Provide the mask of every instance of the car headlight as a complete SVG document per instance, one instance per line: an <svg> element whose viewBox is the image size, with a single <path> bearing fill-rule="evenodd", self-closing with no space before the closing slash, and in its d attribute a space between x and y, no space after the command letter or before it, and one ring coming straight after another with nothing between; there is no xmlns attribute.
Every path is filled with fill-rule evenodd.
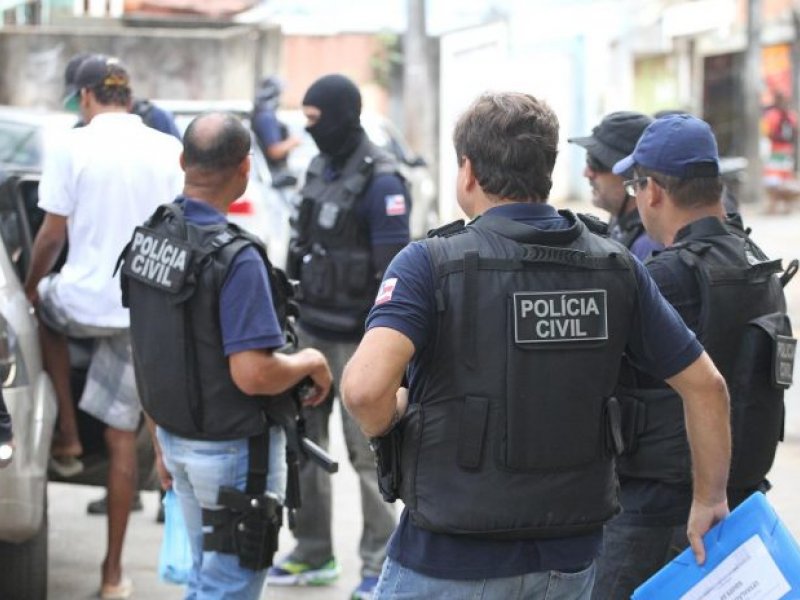
<svg viewBox="0 0 800 600"><path fill-rule="evenodd" d="M16 387L27 384L27 379L25 366L19 343L15 333L4 316L0 314L0 380L4 389Z"/></svg>

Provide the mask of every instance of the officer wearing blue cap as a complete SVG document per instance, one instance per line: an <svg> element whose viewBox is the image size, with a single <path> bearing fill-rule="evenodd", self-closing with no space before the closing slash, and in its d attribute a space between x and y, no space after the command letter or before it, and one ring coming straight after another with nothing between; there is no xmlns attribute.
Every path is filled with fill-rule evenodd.
<svg viewBox="0 0 800 600"><path fill-rule="evenodd" d="M634 172L625 185L634 197L648 233L667 248L644 263L661 291L700 340L726 380L730 391L733 449L727 496L732 509L755 490L766 491L770 487L766 477L782 434L783 390L791 381L791 359L794 349L782 288L780 261L770 261L743 229L740 220L726 220L721 198L722 192L716 140L707 122L683 113L657 119L644 132L633 153L615 164L613 173ZM619 392L630 436L626 441L627 452L617 461L623 513L607 525L593 598L605 600L629 598L633 590L689 544L685 533L692 495L691 470L682 402L669 387L632 368L622 370ZM786 364L773 370L772 356L783 356Z"/></svg>

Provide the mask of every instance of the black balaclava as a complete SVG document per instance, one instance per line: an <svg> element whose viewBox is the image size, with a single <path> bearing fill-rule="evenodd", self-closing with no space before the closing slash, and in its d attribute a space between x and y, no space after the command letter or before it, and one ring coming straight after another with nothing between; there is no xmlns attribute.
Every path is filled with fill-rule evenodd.
<svg viewBox="0 0 800 600"><path fill-rule="evenodd" d="M321 153L329 155L334 164L342 164L362 140L363 132L360 122L361 104L361 95L355 84L349 79L341 75L334 74L321 77L310 86L302 101L302 106L312 106L318 108L321 113L318 122L312 126L306 128L314 140Z"/></svg>

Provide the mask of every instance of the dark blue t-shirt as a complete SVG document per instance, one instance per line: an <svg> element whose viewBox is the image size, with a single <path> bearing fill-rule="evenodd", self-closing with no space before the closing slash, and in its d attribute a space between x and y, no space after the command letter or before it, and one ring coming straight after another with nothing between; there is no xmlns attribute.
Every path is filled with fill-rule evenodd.
<svg viewBox="0 0 800 600"><path fill-rule="evenodd" d="M281 126L274 112L269 110L263 110L255 113L251 126L262 146L266 148L283 140Z"/></svg>
<svg viewBox="0 0 800 600"><path fill-rule="evenodd" d="M221 329L225 355L229 356L235 353L255 349L277 349L282 347L285 341L275 313L267 271L257 251L251 247L247 247L236 255L230 267L221 291L219 304ZM183 204L185 220L198 225L209 225L226 222L225 216L207 203L197 201L187 198L179 198L176 202Z"/></svg>
<svg viewBox="0 0 800 600"><path fill-rule="evenodd" d="M159 131L175 137L181 141L181 136L174 119L172 113L155 105L151 104L145 119L145 123L149 126Z"/></svg>
<svg viewBox="0 0 800 600"><path fill-rule="evenodd" d="M503 577L544 570L574 570L591 562L600 550L602 532L566 538L511 541L484 540L436 533L414 526L405 510L389 543L388 555L406 567L432 577L451 579L477 579ZM374 306L367 319L367 328L386 327L399 331L413 341L415 352L408 369L410 402L418 401L416 383L421 372L432 367L425 351L436 336L437 320L435 301L436 280L425 245L416 241L403 249L390 264L383 280L396 279L390 299ZM702 350L694 335L686 328L679 316L663 299L641 263L633 260L638 293L627 350L638 366L661 378L675 375L697 359ZM501 204L485 213L505 217L542 229L565 229L571 224L548 204Z"/></svg>

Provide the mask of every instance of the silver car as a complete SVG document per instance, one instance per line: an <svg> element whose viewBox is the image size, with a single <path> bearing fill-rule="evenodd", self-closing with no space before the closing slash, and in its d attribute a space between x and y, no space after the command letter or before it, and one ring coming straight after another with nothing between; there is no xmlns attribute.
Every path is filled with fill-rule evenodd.
<svg viewBox="0 0 800 600"><path fill-rule="evenodd" d="M0 472L0 592L0 598L46 599L47 573L47 538L48 534L46 485L50 441L56 418L56 401L51 381L43 369L35 317L22 289L20 275L27 267L30 245L20 225L20 199L25 187L32 184L24 175L4 176L0 173L0 230L3 242L0 246L0 376L5 400L13 423L15 450L12 462Z"/></svg>
<svg viewBox="0 0 800 600"><path fill-rule="evenodd" d="M81 458L84 468L78 475L48 471L50 444L57 416L57 406L51 381L43 369L36 319L23 291L22 282L30 264L33 238L44 215L37 206L44 142L48 135L67 130L77 121L74 115L4 107L0 107L0 281L0 378L6 403L12 418L15 448L12 462L0 472L0 599L46 600L47 596L47 545L48 531L46 486L48 479L77 483L104 485L107 471L103 424L82 411L77 411L79 431L84 452ZM71 377L74 399L80 397L91 351L90 341L70 342ZM137 439L140 489L152 489L156 482L152 478L153 450L146 428L141 427Z"/></svg>

